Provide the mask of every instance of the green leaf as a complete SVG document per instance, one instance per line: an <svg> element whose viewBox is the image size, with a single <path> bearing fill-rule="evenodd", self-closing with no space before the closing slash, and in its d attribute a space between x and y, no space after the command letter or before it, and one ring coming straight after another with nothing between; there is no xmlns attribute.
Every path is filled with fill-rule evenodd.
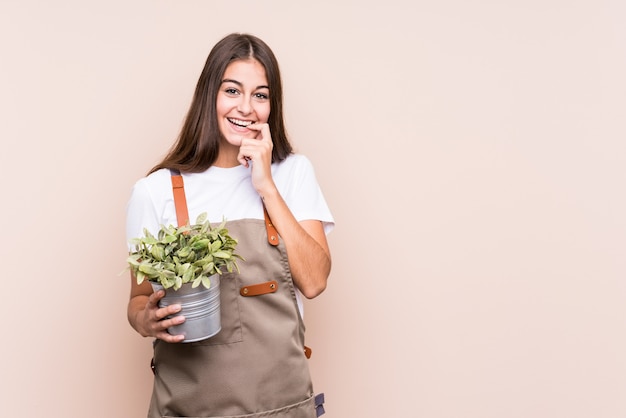
<svg viewBox="0 0 626 418"><path fill-rule="evenodd" d="M127 262L131 267L135 267L139 266L139 261L141 257L141 255L139 254L133 254L127 258Z"/></svg>
<svg viewBox="0 0 626 418"><path fill-rule="evenodd" d="M207 265L209 263L213 261L213 256L209 254L209 255L206 256L194 262L193 265L197 267L203 267Z"/></svg>
<svg viewBox="0 0 626 418"><path fill-rule="evenodd" d="M168 234L170 235L166 235L163 240L165 243L169 244L177 241L177 239L178 239L176 235Z"/></svg>
<svg viewBox="0 0 626 418"><path fill-rule="evenodd" d="M196 224L201 224L205 223L206 220L208 215L206 214L208 213L204 212L200 214L199 214L197 218L196 219Z"/></svg>
<svg viewBox="0 0 626 418"><path fill-rule="evenodd" d="M165 257L165 251L163 247L157 245L153 245L150 250L150 253L155 259L159 261L163 261Z"/></svg>
<svg viewBox="0 0 626 418"><path fill-rule="evenodd" d="M136 276L137 284L139 285L143 283L143 282L146 278L145 274L140 271L138 271L136 272Z"/></svg>
<svg viewBox="0 0 626 418"><path fill-rule="evenodd" d="M191 265L192 264L188 263L183 264L177 263L176 266L175 270L177 275L182 276L183 276L186 271L188 270Z"/></svg>
<svg viewBox="0 0 626 418"><path fill-rule="evenodd" d="M181 259L183 259L183 260L188 258L191 252L191 248L187 247L183 248L181 248L178 252L177 256Z"/></svg>
<svg viewBox="0 0 626 418"><path fill-rule="evenodd" d="M215 265L213 262L209 262L207 265L206 264L202 270L202 273L205 274L209 275L213 274L215 269Z"/></svg>
<svg viewBox="0 0 626 418"><path fill-rule="evenodd" d="M198 251L209 248L208 247L210 243L211 244L209 239L207 238L205 239L200 239L194 242L191 246L192 249Z"/></svg>
<svg viewBox="0 0 626 418"><path fill-rule="evenodd" d="M195 269L191 268L191 266L190 264L188 268L187 268L182 276L182 281L186 283L187 283L193 280L194 276L194 273Z"/></svg>
<svg viewBox="0 0 626 418"><path fill-rule="evenodd" d="M213 256L216 257L224 259L229 259L231 258L231 254L228 252L222 251L218 251L213 253Z"/></svg>
<svg viewBox="0 0 626 418"><path fill-rule="evenodd" d="M202 277L202 283L206 289L210 288L211 284L210 277L204 276L199 276Z"/></svg>
<svg viewBox="0 0 626 418"><path fill-rule="evenodd" d="M158 273L157 269L151 265L147 264L144 262L139 265L138 270L140 272L150 277L156 276Z"/></svg>
<svg viewBox="0 0 626 418"><path fill-rule="evenodd" d="M167 270L163 270L161 273L162 277L166 278L167 279L172 279L177 277L177 275L172 271Z"/></svg>
<svg viewBox="0 0 626 418"><path fill-rule="evenodd" d="M220 250L222 246L222 242L219 240L217 240L213 242L212 241L209 252L210 251L212 253Z"/></svg>
<svg viewBox="0 0 626 418"><path fill-rule="evenodd" d="M143 243L150 246L158 243L158 240L152 236L148 236L150 237L146 237L143 239Z"/></svg>

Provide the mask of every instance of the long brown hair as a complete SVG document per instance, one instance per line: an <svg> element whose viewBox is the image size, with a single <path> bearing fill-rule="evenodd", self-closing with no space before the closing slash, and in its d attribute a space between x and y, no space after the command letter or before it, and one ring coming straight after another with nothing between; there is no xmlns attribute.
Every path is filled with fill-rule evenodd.
<svg viewBox="0 0 626 418"><path fill-rule="evenodd" d="M282 83L277 59L267 44L253 35L233 33L225 37L216 44L210 52L196 86L191 105L178 138L163 160L150 170L148 174L163 168L174 169L184 172L202 172L209 168L215 161L218 155L219 145L223 137L217 124L216 100L223 76L228 65L236 60L256 59L264 67L270 90L270 113L268 121L273 143L272 162L282 161L293 151L287 136L283 117L282 98Z"/></svg>

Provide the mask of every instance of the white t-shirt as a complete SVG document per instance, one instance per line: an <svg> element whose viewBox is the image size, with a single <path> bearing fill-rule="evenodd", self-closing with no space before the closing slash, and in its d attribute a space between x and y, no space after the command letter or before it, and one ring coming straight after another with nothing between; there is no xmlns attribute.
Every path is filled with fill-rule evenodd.
<svg viewBox="0 0 626 418"><path fill-rule="evenodd" d="M202 173L183 174L184 184L190 222L194 223L199 214L206 212L210 221L218 223L223 220L254 219L264 219L262 202L260 197L254 188L250 177L251 169L240 165L232 168L211 167ZM292 154L282 161L271 166L273 179L281 195L297 221L310 220L321 220L327 235L334 228L334 220L316 179L312 164L304 155ZM144 228L156 235L161 225L177 225L170 170L161 169L137 181L133 187L127 207L126 236L128 240L144 235ZM299 306L302 314L301 296L297 293Z"/></svg>

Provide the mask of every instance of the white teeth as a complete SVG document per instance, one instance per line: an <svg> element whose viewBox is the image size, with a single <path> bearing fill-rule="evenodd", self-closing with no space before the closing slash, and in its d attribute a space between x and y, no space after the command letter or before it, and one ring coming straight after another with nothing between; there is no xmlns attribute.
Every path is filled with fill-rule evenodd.
<svg viewBox="0 0 626 418"><path fill-rule="evenodd" d="M238 126L245 127L246 127L252 124L254 122L250 121L245 121L236 119L228 118L229 122L230 122Z"/></svg>

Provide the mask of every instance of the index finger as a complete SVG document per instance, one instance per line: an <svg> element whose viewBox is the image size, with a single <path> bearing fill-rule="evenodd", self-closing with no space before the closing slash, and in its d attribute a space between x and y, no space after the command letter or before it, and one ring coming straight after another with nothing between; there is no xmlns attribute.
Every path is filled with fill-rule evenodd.
<svg viewBox="0 0 626 418"><path fill-rule="evenodd" d="M165 296L165 292L163 290L159 290L149 295L148 300L148 305L152 307L157 307L158 309L158 304L159 300L163 298Z"/></svg>
<svg viewBox="0 0 626 418"><path fill-rule="evenodd" d="M255 139L262 139L260 140L271 138L270 130L269 128L269 124L267 123L255 123L247 126L248 129L256 131L261 133L261 137Z"/></svg>

